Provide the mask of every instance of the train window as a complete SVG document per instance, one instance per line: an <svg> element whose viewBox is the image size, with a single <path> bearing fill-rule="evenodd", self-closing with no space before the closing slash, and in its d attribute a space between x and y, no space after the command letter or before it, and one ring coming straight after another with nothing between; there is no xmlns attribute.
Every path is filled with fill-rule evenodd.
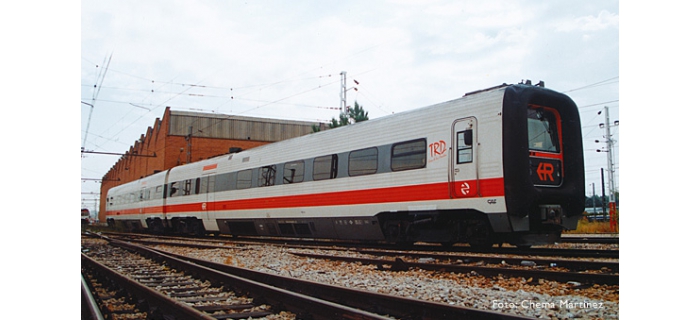
<svg viewBox="0 0 700 320"><path fill-rule="evenodd" d="M265 166L260 168L259 182L258 185L262 187L265 186L273 186L275 183L276 169L276 165L268 165L270 166Z"/></svg>
<svg viewBox="0 0 700 320"><path fill-rule="evenodd" d="M350 152L349 157L349 161L348 174L351 176L356 176L372 174L376 173L378 165L378 148L368 148Z"/></svg>
<svg viewBox="0 0 700 320"><path fill-rule="evenodd" d="M163 196L163 188L162 186L158 186L155 188L154 197L156 199L161 199Z"/></svg>
<svg viewBox="0 0 700 320"><path fill-rule="evenodd" d="M169 192L168 197L174 197L179 196L180 183L178 180L177 182L173 182L170 184L170 188Z"/></svg>
<svg viewBox="0 0 700 320"><path fill-rule="evenodd" d="M420 139L411 141L398 143L392 146L391 159L391 167L392 171L398 171L414 169L424 168L426 164L426 139Z"/></svg>
<svg viewBox="0 0 700 320"><path fill-rule="evenodd" d="M473 133L471 129L463 131L457 132L457 163L460 164L465 163L469 163L473 161Z"/></svg>
<svg viewBox="0 0 700 320"><path fill-rule="evenodd" d="M284 168L284 174L283 176L284 180L284 184L296 183L303 182L304 176L304 162L301 160L296 161L285 163Z"/></svg>
<svg viewBox="0 0 700 320"><path fill-rule="evenodd" d="M198 195L200 193L201 179L202 178L196 178L195 183L195 190L194 194Z"/></svg>
<svg viewBox="0 0 700 320"><path fill-rule="evenodd" d="M239 189L244 189L251 188L252 184L252 170L248 169L250 170L246 170L238 172L238 177L236 183L236 188Z"/></svg>
<svg viewBox="0 0 700 320"><path fill-rule="evenodd" d="M214 192L217 192L231 190L235 189L236 184L235 181L235 172L230 172L228 173L220 174L216 176L216 180L214 184Z"/></svg>
<svg viewBox="0 0 700 320"><path fill-rule="evenodd" d="M190 179L183 181L183 195L189 195L191 194L192 184L192 180Z"/></svg>
<svg viewBox="0 0 700 320"><path fill-rule="evenodd" d="M527 121L528 127L528 133L529 149L541 151L558 153L560 148L557 120L557 115L555 112L547 110L543 108L529 108Z"/></svg>
<svg viewBox="0 0 700 320"><path fill-rule="evenodd" d="M315 158L313 164L313 180L320 180L333 179L337 177L338 159L337 155L333 154L333 155L324 156Z"/></svg>
<svg viewBox="0 0 700 320"><path fill-rule="evenodd" d="M216 176L208 176L203 179L203 184L202 188L204 193L214 192L215 188L215 186Z"/></svg>

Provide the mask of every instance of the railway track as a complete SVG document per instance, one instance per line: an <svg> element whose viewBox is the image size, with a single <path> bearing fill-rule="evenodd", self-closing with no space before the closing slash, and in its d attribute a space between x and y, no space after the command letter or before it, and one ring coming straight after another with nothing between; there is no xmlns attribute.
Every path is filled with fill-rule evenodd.
<svg viewBox="0 0 700 320"><path fill-rule="evenodd" d="M134 234L106 233L120 238L124 237L135 240L142 238L167 239L186 241L206 242L216 244L225 244L231 246L251 244L269 244L282 245L292 248L344 248L352 250L365 249L389 250L396 249L427 252L462 253L501 254L532 256L541 256L571 258L600 258L619 259L619 249L581 249L559 248L535 248L495 247L480 249L464 246L445 247L440 245L423 244L404 246L332 241L316 241L293 239L259 238L239 238L235 239L228 237L213 238L160 236Z"/></svg>
<svg viewBox="0 0 700 320"><path fill-rule="evenodd" d="M594 244L592 243L599 244L619 244L619 236L613 236L601 235L603 236L595 235L589 235L567 234L563 234L559 242L562 243L571 243Z"/></svg>
<svg viewBox="0 0 700 320"><path fill-rule="evenodd" d="M411 268L417 268L425 270L449 272L468 274L477 274L485 276L500 276L521 277L535 281L542 279L570 283L578 283L577 287L584 288L594 284L619 285L619 263L610 261L594 261L551 258L547 259L527 257L508 257L504 256L490 257L481 255L459 254L443 254L400 251L396 250L364 249L357 249L349 251L329 250L339 252L339 254L323 254L299 252L294 254L301 257L349 262L358 262L364 264L375 265L381 270L405 271ZM231 249L231 245L208 243L180 242L132 239L131 241L142 243L148 245L167 245L206 249ZM347 252L365 255L380 256L383 258L372 258L353 256L348 256ZM308 249L308 246L290 246L290 248ZM419 261L412 261L406 258L412 258ZM423 259L431 262L422 262Z"/></svg>
<svg viewBox="0 0 700 320"><path fill-rule="evenodd" d="M219 283L223 287L238 286L242 283L254 283L258 286L263 286L264 290L248 287L236 290L253 293L253 301L266 301L269 305L283 306L302 318L325 319L386 319L384 315L404 319L434 319L457 318L492 319L529 319L529 318L497 312L460 307L357 290L327 285L264 273L196 259L164 253L137 245L115 240L109 242L138 252L157 262L155 269L165 266L169 269L187 270L187 274L195 274L211 283ZM92 259L83 254L83 262L92 266ZM286 291L286 295L282 297L279 293L271 294L270 290ZM129 262L121 262L114 268L125 269L122 264L129 266ZM300 301L302 296L311 298L313 302ZM153 275L144 275L144 279L156 280ZM129 287L128 292L139 291L139 289ZM139 275L125 276L125 278L139 278ZM188 301L180 304L192 305L193 301ZM197 283L196 279L184 281ZM89 269L98 267L83 266ZM165 310L162 306L159 310ZM224 315L220 319L226 319Z"/></svg>
<svg viewBox="0 0 700 320"><path fill-rule="evenodd" d="M146 313L144 319L241 319L256 318L275 315L277 319L294 319L295 315L302 318L329 319L349 318L356 319L388 319L383 316L370 313L241 278L223 273L141 247L115 241L111 241L119 247L110 245L104 247L91 257L83 253L81 257L83 269L88 273L97 275L104 282L113 283L113 287L123 289L130 298L121 297L116 300L144 301L127 312ZM116 311L123 315L123 309L118 307ZM110 310L112 315L115 310Z"/></svg>
<svg viewBox="0 0 700 320"><path fill-rule="evenodd" d="M81 274L81 320L104 320L102 309L101 311L100 306L96 300L93 292L97 293L94 288L99 287L103 290L101 285L96 282L90 284L85 280L85 275Z"/></svg>
<svg viewBox="0 0 700 320"><path fill-rule="evenodd" d="M497 276L501 275L513 277L520 277L536 281L543 279L568 283L580 283L575 286L581 288L596 284L619 285L619 275L611 273L611 269L603 266L604 273L590 273L540 269L536 269L536 262L532 260L518 259L508 259L512 261L522 261L518 263L509 264L502 258L483 259L473 258L483 265L464 265L460 261L457 265L453 262L447 263L434 262L434 258L425 259L432 262L411 262L400 258L388 259L365 258L357 257L307 253L292 253L297 256L310 258L349 262L358 262L364 264L375 265L381 270L404 271L414 268L425 270L469 274L476 274L486 276ZM482 262L491 261L493 266L487 266ZM522 268L523 262L527 262L527 267ZM609 265L618 265L610 263Z"/></svg>

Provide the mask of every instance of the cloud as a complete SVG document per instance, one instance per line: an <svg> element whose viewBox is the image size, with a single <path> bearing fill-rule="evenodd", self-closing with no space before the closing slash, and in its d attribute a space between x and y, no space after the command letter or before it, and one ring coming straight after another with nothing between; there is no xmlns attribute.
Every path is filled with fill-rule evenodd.
<svg viewBox="0 0 700 320"><path fill-rule="evenodd" d="M617 75L617 3L607 1L581 3L500 1L360 1L326 4L319 2L258 1L249 3L237 1L172 1L167 4L127 0L118 2L84 1L81 7L82 100L90 102L96 80L106 57L114 55L92 117L87 148L102 151L119 152L124 150L161 116L166 105L175 109L212 111L229 114L314 121L327 120L338 115L340 85L339 73L347 70L349 87L357 79L359 91L349 90L347 97L351 104L356 98L374 118L457 98L466 92L504 83L515 83L523 79L544 80L549 87L562 90L578 87ZM578 100L592 99L615 100L597 95L592 98L575 91ZM83 108L83 135L87 116L87 108ZM106 169L114 163L106 158ZM98 159L84 158L84 163Z"/></svg>
<svg viewBox="0 0 700 320"><path fill-rule="evenodd" d="M595 16L589 15L575 18L563 21L557 26L556 30L561 32L584 31L601 31L609 28L613 28L617 29L619 26L619 15L611 13L606 10L602 10Z"/></svg>

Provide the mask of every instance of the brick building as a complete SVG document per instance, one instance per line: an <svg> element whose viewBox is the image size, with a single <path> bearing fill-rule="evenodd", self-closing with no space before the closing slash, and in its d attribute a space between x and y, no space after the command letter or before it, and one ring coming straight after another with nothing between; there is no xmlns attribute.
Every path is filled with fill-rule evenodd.
<svg viewBox="0 0 700 320"><path fill-rule="evenodd" d="M311 133L314 122L292 121L179 111L172 111L167 107L162 118L157 120L115 164L102 179L100 201L99 220L104 222L105 198L109 189L176 166L242 150L245 150L273 142L300 136Z"/></svg>

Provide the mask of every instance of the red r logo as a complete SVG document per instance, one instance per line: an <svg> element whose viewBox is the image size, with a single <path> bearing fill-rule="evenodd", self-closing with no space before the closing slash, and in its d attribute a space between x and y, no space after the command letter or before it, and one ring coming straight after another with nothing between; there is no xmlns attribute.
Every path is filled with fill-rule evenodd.
<svg viewBox="0 0 700 320"><path fill-rule="evenodd" d="M550 181L554 182L553 174L554 170L554 168L552 164L543 162L540 162L539 167L538 165L537 172L538 176L541 181L550 180Z"/></svg>

